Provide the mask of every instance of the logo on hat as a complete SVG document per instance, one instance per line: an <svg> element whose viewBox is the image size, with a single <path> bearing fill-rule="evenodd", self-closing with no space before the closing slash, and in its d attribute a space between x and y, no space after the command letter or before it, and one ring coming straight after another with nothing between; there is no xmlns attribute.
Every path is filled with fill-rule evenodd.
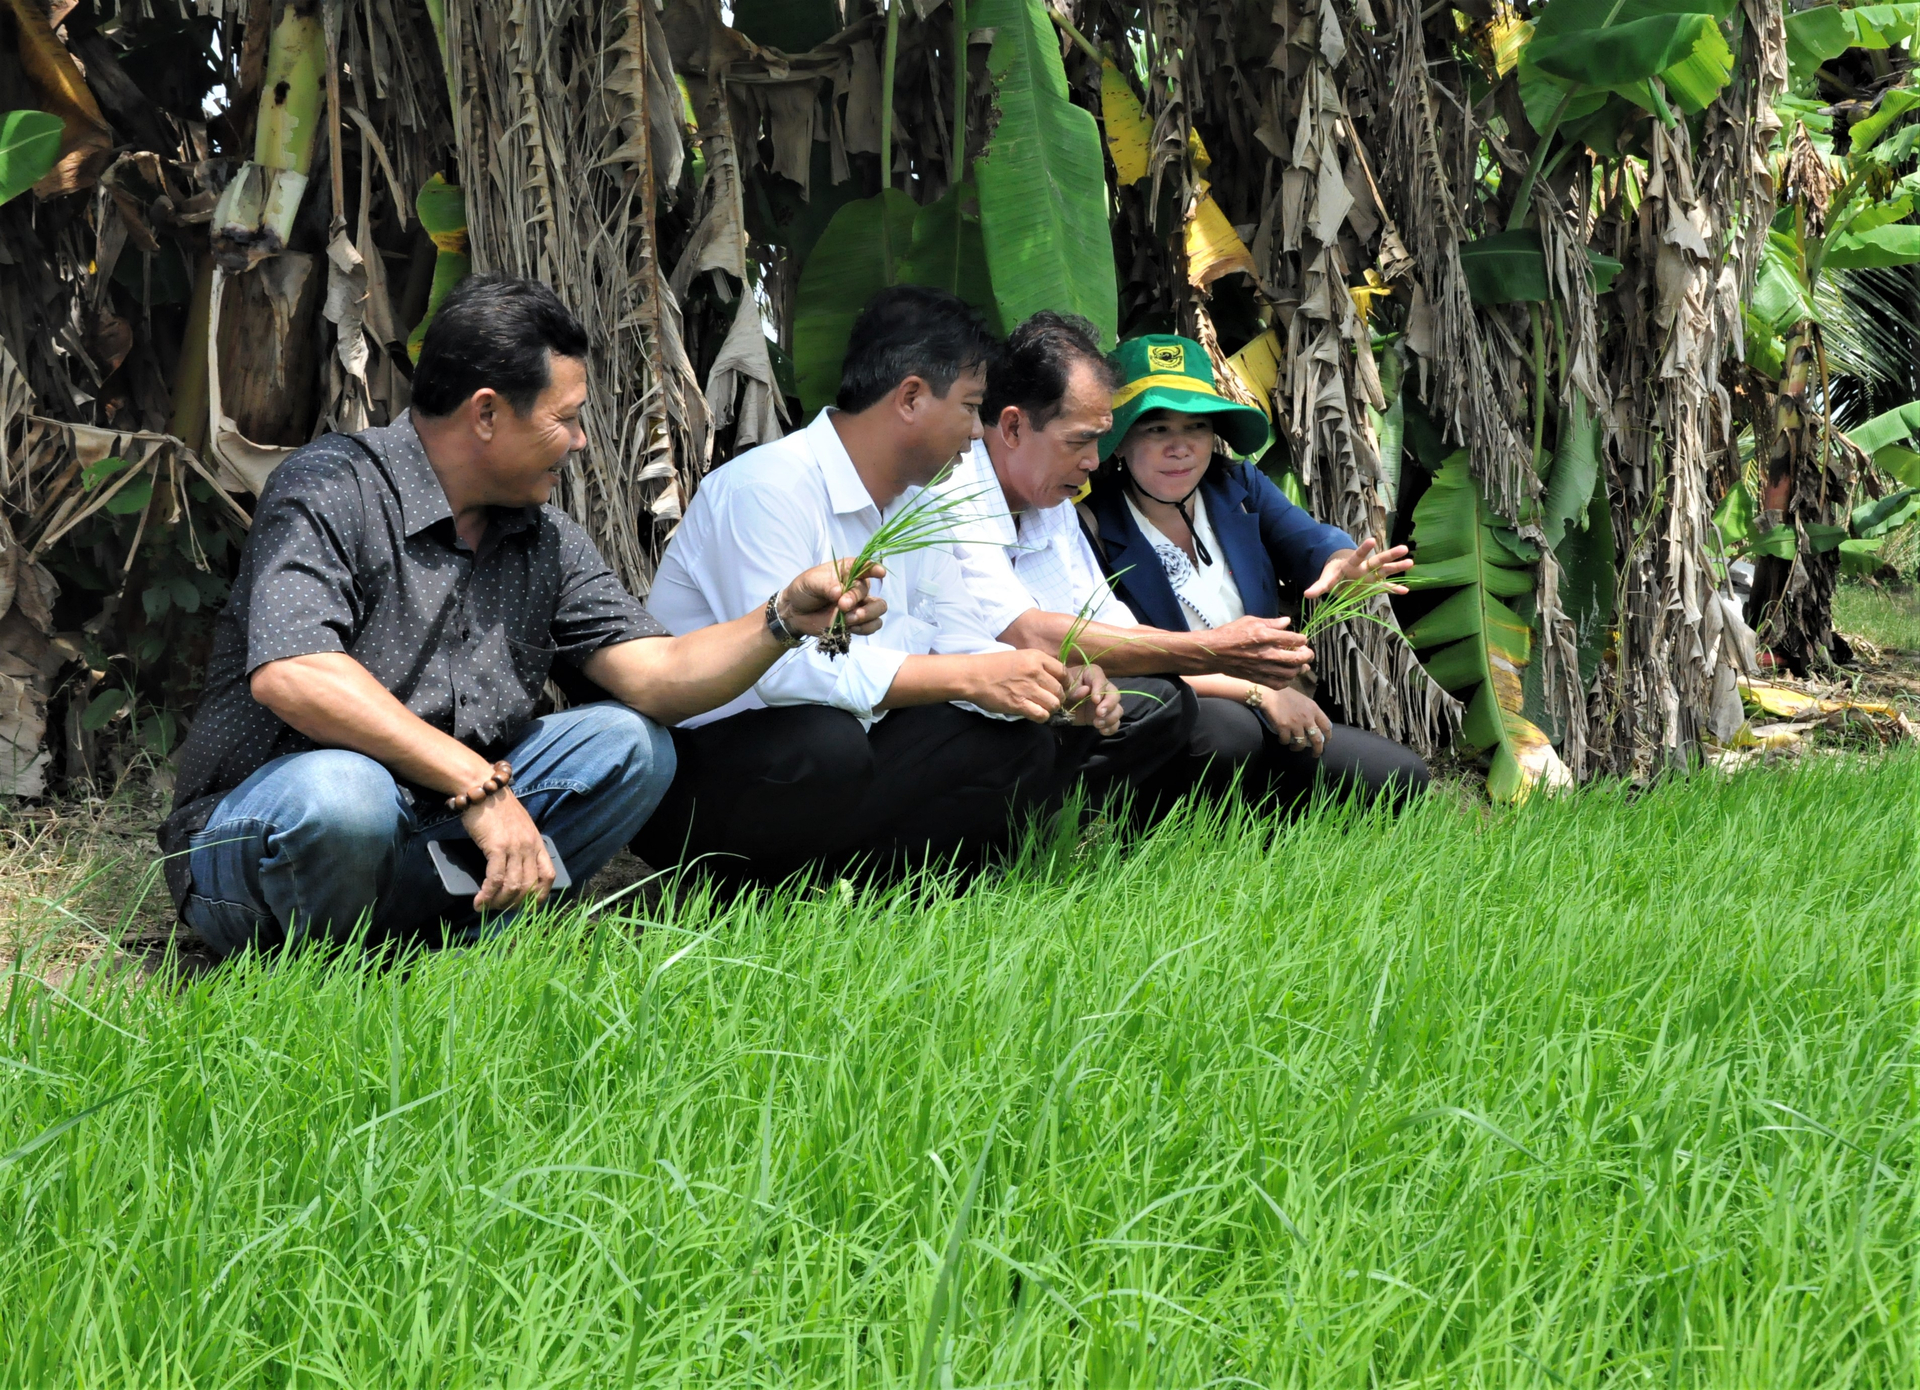
<svg viewBox="0 0 1920 1390"><path fill-rule="evenodd" d="M1185 348L1179 344L1165 344L1163 345L1150 345L1147 350L1149 368L1155 373L1168 372L1185 374Z"/></svg>

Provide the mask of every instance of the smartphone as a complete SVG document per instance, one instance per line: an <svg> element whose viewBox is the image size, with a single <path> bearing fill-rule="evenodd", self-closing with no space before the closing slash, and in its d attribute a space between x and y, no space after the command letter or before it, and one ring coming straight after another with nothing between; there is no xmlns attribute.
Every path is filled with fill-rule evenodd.
<svg viewBox="0 0 1920 1390"><path fill-rule="evenodd" d="M486 856L469 837L429 840L429 855L441 882L449 894L471 898L478 893L486 875ZM551 837L543 835L542 840L555 874L552 890L557 892L571 886L571 878Z"/></svg>

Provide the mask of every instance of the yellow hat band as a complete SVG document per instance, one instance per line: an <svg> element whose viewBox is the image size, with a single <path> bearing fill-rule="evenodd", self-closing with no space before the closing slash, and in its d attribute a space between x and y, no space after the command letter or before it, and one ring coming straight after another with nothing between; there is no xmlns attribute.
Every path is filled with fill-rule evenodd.
<svg viewBox="0 0 1920 1390"><path fill-rule="evenodd" d="M1184 374L1156 373L1135 380L1120 388L1113 397L1111 407L1116 410L1150 389L1162 387L1223 399L1213 385L1200 379Z"/></svg>

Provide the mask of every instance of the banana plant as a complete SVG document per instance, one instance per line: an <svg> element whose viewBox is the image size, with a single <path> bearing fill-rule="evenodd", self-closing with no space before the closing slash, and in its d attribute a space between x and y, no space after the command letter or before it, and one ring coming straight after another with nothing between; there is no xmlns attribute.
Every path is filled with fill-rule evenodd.
<svg viewBox="0 0 1920 1390"><path fill-rule="evenodd" d="M996 35L986 64L999 119L969 178L958 178L941 198L923 206L893 187L840 206L808 255L796 286L793 343L796 384L808 415L830 402L837 390L848 330L872 294L891 284L918 284L948 289L983 311L996 328L1009 328L1043 307L1085 315L1111 343L1116 332L1118 304L1101 139L1092 115L1071 103L1052 21L1042 0L974 0L956 8L954 49L963 52L966 32L990 28ZM950 169L964 167L965 133L956 119ZM956 68L956 117L965 110L963 73ZM890 148L890 103L883 98L883 148ZM889 31L898 25L898 0L889 14Z"/></svg>
<svg viewBox="0 0 1920 1390"><path fill-rule="evenodd" d="M1522 225L1529 213L1534 182L1583 146L1605 154L1621 154L1630 123L1644 111L1671 128L1677 123L1675 108L1687 116L1702 111L1731 79L1732 52L1719 26L1735 9L1737 0L1553 0L1541 12L1517 60L1519 94L1539 143L1511 211L1510 228Z"/></svg>
<svg viewBox="0 0 1920 1390"><path fill-rule="evenodd" d="M1920 124L1907 118L1920 106L1920 91L1905 85L1881 93L1872 112L1850 124L1846 152L1837 152L1832 108L1823 104L1817 84L1822 65L1852 48L1878 49L1912 41L1920 24L1920 3L1847 8L1825 5L1792 13L1786 18L1792 86L1778 104L1783 130L1774 152L1782 201L1764 247L1760 273L1744 311L1748 366L1771 400L1770 456L1763 461L1758 499L1742 480L1722 503L1723 532L1752 551L1756 567L1748 617L1769 645L1796 670L1820 658L1830 645L1832 581L1841 569L1858 572L1874 565L1878 536L1861 533L1848 509L1844 482L1827 468L1833 434L1820 309L1834 272L1920 264L1920 226L1910 221L1920 200L1920 176L1909 171ZM1796 565L1814 579L1810 584L1793 580Z"/></svg>
<svg viewBox="0 0 1920 1390"><path fill-rule="evenodd" d="M1418 563L1402 579L1411 591L1454 591L1406 630L1407 641L1419 652L1432 679L1468 705L1460 739L1468 747L1492 755L1487 788L1495 801L1522 802L1538 787L1570 786L1572 778L1546 733L1524 716L1524 676L1532 654L1532 623L1507 603L1533 594L1539 551L1500 522L1487 506L1471 474L1466 453L1459 450L1444 461L1413 511L1413 540Z"/></svg>

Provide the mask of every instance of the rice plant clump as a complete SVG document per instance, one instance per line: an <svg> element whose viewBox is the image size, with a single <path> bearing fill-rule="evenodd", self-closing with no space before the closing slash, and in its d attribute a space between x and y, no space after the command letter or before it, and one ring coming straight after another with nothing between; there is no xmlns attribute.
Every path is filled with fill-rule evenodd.
<svg viewBox="0 0 1920 1390"><path fill-rule="evenodd" d="M241 960L186 988L143 986L120 974L54 991L16 964L0 1021L0 1384L115 1386L1466 1386L1911 1387L1920 1377L1920 1168L1916 1161L1916 755L1674 779L1637 795L1606 786L1472 814L1434 795L1397 820L1330 807L1297 822L1189 811L1134 847L1037 836L1009 871L957 894L930 882L889 894L822 884L720 906L685 894L651 918L537 919L502 942L384 965L350 955Z"/></svg>
<svg viewBox="0 0 1920 1390"><path fill-rule="evenodd" d="M962 532L968 516L967 509L986 489L960 494L944 493L940 488L952 469L950 465L874 530L853 560L839 563L840 581L844 587L866 577L890 559L950 545L963 538ZM834 658L850 651L851 638L844 612L836 612L826 632L817 639L818 649Z"/></svg>
<svg viewBox="0 0 1920 1390"><path fill-rule="evenodd" d="M1374 574L1360 579L1344 580L1334 586L1314 606L1300 630L1302 636L1309 641L1339 625L1354 620L1366 621L1396 631L1398 626L1389 618L1372 611L1376 600L1397 592L1394 582Z"/></svg>

